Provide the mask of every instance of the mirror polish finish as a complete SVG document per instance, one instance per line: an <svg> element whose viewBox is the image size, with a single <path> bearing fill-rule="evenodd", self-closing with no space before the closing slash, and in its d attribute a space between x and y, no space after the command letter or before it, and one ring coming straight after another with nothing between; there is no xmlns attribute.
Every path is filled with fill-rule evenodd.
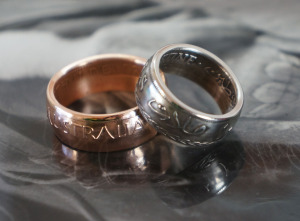
<svg viewBox="0 0 300 221"><path fill-rule="evenodd" d="M157 131L174 140L180 143L196 146L200 146L212 144L224 138L232 129L239 117L243 106L243 94L242 89L237 79L229 67L220 59L211 53L203 49L196 46L184 44L176 44L166 46L157 51L147 62L141 73L135 92L137 104L143 116ZM175 74L191 79L200 85L210 93L220 107L222 114L218 115L208 114L190 107L176 97L168 88L165 81L164 72Z"/></svg>
<svg viewBox="0 0 300 221"><path fill-rule="evenodd" d="M79 99L95 93L110 91L133 91L140 72L144 64L144 59L139 57L121 54L104 54L83 59L75 62L65 67L53 76L50 81L47 88L47 113L49 121L57 137L64 143L71 147L86 151L101 152L107 152L121 150L131 148L139 145L147 141L156 135L156 131L143 119L137 107L115 113L95 114L84 113L72 110L67 107Z"/></svg>
<svg viewBox="0 0 300 221"><path fill-rule="evenodd" d="M84 1L38 0L21 1L2 1L0 8L0 38L0 220L31 221L75 220L80 221L205 221L209 220L226 221L286 221L298 221L300 216L300 103L299 22L300 0L229 0L196 1L152 1L88 0ZM47 84L54 73L66 64L84 57L100 53L117 53L134 54L148 58L160 47L171 42L186 42L206 48L221 57L234 71L243 87L245 103L241 116L233 130L233 134L225 137L220 143L226 142L224 152L208 157L202 161L204 155L198 153L200 148L186 148L178 143L174 147L167 145L171 140L161 134L155 141L156 150L150 146L139 147L127 157L107 156L101 153L79 154L76 163L65 156L74 150L62 152L62 144L55 142L52 128L47 119L45 101ZM210 191L215 183L227 183L232 183L220 194L204 199L207 186ZM116 97L102 96L97 99L114 100L113 108L118 107L124 110L132 107ZM168 165L173 165L167 175L155 183L151 178L162 176ZM199 161L199 170L184 168ZM234 148L237 136L244 151ZM109 113L112 108L103 103L103 109ZM191 92L196 98L200 92L196 90ZM130 104L134 105L135 99L133 95Z"/></svg>

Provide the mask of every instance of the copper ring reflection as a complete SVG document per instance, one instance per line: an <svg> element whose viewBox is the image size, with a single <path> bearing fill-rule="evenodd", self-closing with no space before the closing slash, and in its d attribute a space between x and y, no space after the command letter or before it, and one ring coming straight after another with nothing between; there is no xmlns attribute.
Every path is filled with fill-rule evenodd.
<svg viewBox="0 0 300 221"><path fill-rule="evenodd" d="M105 153L91 153L75 150L67 147L55 138L53 142L53 158L68 177L72 177L77 182L84 187L89 189L94 188L106 189L117 188L143 188L151 186L158 197L171 207L180 208L188 207L202 202L221 193L231 184L238 174L244 163L244 150L242 145L239 140L233 140L232 136L217 145L210 147L206 150L183 145L169 140L162 135L159 135L144 144L133 149L115 152Z"/></svg>
<svg viewBox="0 0 300 221"><path fill-rule="evenodd" d="M68 106L77 100L94 93L109 91L129 91L133 92L140 73L145 63L145 59L136 56L116 54L108 54L104 55L99 55L87 58L68 65L53 76L48 85L47 92L47 107L48 117L56 135L63 143L74 148L86 151L99 152L105 152L116 151L131 148L140 145L155 136L156 132L142 117L137 107L111 114L87 114L69 109Z"/></svg>

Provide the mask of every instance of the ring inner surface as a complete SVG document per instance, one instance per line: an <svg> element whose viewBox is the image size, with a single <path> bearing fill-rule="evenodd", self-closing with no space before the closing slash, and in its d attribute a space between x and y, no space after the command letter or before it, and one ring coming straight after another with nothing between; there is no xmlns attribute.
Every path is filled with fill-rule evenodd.
<svg viewBox="0 0 300 221"><path fill-rule="evenodd" d="M101 59L92 61L82 65L75 66L67 71L68 72L58 79L54 86L54 95L59 103L67 107L75 101L88 95L100 92L115 91L125 91L134 92L135 86L138 79L140 73L143 67L143 64L135 63L135 60L128 60L120 58L101 58Z"/></svg>
<svg viewBox="0 0 300 221"><path fill-rule="evenodd" d="M220 108L223 115L233 109L236 104L236 94L237 90L235 85L233 81L223 67L211 58L205 55L198 52L179 49L174 49L165 53L161 58L159 65L161 75L164 75L164 73L175 74L181 76L190 80L201 86L203 88L212 96Z"/></svg>

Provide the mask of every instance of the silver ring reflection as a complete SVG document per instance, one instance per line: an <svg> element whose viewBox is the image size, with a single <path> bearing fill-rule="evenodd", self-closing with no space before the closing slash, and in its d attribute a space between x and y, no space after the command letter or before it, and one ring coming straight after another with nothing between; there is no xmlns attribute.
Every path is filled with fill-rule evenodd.
<svg viewBox="0 0 300 221"><path fill-rule="evenodd" d="M137 104L143 116L157 131L178 142L189 145L200 146L214 143L224 138L229 131L231 131L239 117L243 104L243 92L238 80L231 70L223 61L213 54L199 47L186 44L174 44L163 47L159 50L148 60L141 73L135 92ZM214 99L221 110L222 114L209 114L193 108L189 106L175 96L166 85L165 73L170 73L182 76L191 80L198 84L208 92Z"/></svg>

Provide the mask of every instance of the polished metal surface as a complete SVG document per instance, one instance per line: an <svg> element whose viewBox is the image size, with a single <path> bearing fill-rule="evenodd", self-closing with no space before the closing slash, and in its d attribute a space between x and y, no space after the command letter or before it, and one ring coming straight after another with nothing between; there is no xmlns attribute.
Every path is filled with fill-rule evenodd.
<svg viewBox="0 0 300 221"><path fill-rule="evenodd" d="M109 91L133 91L138 78L139 73L144 65L144 59L139 57L117 54L107 54L87 58L76 62L64 68L52 77L47 88L47 110L50 123L53 127L55 133L62 142L74 148L89 151L102 151L107 152L125 149L140 145L155 136L156 132L141 116L137 107L115 113L96 114L77 112L67 107L77 100L94 93Z"/></svg>
<svg viewBox="0 0 300 221"><path fill-rule="evenodd" d="M0 221L7 221L182 221L299 221L300 213L300 28L299 22L300 0L215 0L203 1L187 0L183 1L99 0L72 1L52 0L28 0L24 1L1 1L0 6L0 181ZM47 84L55 72L65 65L84 57L106 53L124 53L148 58L158 49L173 42L185 42L203 47L214 53L231 67L242 85L245 100L241 115L232 132L218 143L223 145L202 154L203 149L178 143L160 134L134 149L105 153L94 153L75 150L57 140L47 118L45 101ZM78 109L70 106L71 109L86 113L112 113L136 107L134 92L117 92L107 92L82 98ZM168 85L170 89L182 88L175 95L190 106L208 113L213 113L193 103L203 94L199 86L193 87L187 78L185 82L176 80L183 77L167 74ZM213 195L223 186L227 186L221 194ZM90 100L95 109L88 105Z"/></svg>
<svg viewBox="0 0 300 221"><path fill-rule="evenodd" d="M144 144L132 149L122 151L106 153L94 153L84 152L72 149L64 145L55 136L53 140L53 158L65 174L75 179L85 188L96 189L102 188L113 189L117 188L121 189L130 188L152 187L157 196L169 206L175 208L184 208L198 204L223 192L235 179L244 165L244 149L239 140L227 140L207 150L185 146L169 140L162 135L159 135Z"/></svg>
<svg viewBox="0 0 300 221"><path fill-rule="evenodd" d="M185 44L172 44L164 47L158 50L147 62L142 72L136 87L135 93L138 106L145 119L159 132L178 142L185 144L198 146L211 144L224 138L232 129L240 115L243 104L243 94L242 89L237 79L229 67L220 59L211 53L203 49L196 46ZM173 94L167 86L165 81L165 73L180 75L197 83L210 93L220 107L222 114L218 115L205 113L195 109L187 105Z"/></svg>

